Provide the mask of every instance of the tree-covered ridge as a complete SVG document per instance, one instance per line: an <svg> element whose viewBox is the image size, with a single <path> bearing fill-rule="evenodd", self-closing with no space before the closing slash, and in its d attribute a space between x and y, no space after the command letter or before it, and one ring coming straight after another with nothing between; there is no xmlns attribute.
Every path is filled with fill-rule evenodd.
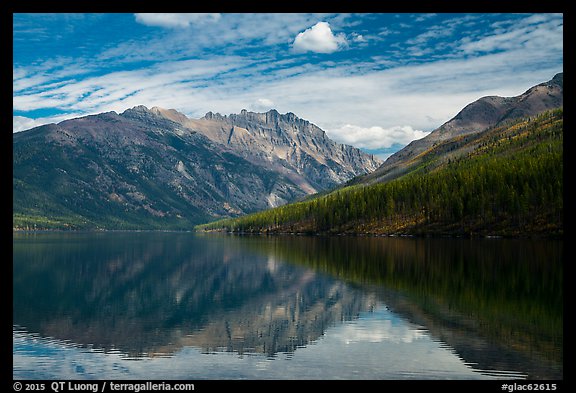
<svg viewBox="0 0 576 393"><path fill-rule="evenodd" d="M314 199L292 204L234 219L223 220L196 227L201 230L217 230L238 232L357 233L382 234L430 234L515 236L522 235L563 235L563 109L558 109L487 130L475 135L461 136L434 146L419 156L420 164L406 175L388 182L371 185L357 185L344 188Z"/></svg>

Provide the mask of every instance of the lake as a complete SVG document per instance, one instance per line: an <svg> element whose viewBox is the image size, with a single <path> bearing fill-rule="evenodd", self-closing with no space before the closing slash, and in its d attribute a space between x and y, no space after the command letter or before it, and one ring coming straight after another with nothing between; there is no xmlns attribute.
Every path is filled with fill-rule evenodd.
<svg viewBox="0 0 576 393"><path fill-rule="evenodd" d="M153 380L246 379L315 379L444 380L498 379L563 380L563 242L554 240L383 238L368 237L240 236L168 232L13 233L13 379L134 379Z"/></svg>

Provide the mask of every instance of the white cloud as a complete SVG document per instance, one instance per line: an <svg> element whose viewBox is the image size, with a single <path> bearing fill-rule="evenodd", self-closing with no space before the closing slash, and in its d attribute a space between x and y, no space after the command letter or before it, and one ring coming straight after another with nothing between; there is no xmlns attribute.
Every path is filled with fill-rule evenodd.
<svg viewBox="0 0 576 393"><path fill-rule="evenodd" d="M33 119L21 116L13 116L13 133L28 130L32 128L47 124L56 123L69 119L73 117L77 117L81 115L76 116L73 114L63 114L59 115L48 117Z"/></svg>
<svg viewBox="0 0 576 393"><path fill-rule="evenodd" d="M27 94L21 94L13 96L13 108L17 111L29 111L51 107L70 112L77 113L97 112L113 110L121 112L133 104L167 107L181 107L180 103L189 100L193 105L198 97L200 101L204 98L202 92L206 88L206 80L231 70L243 67L242 59L235 57L217 57L211 59L178 61L161 63L150 67L126 71L119 71L78 80L71 79L62 84L52 84L47 80L32 75L28 78L19 77L18 82L34 92Z"/></svg>
<svg viewBox="0 0 576 393"><path fill-rule="evenodd" d="M28 86L27 94L14 95L13 110L24 112L51 107L77 116L113 110L119 112L136 105L157 106L176 109L191 117L200 117L209 111L225 114L237 113L244 108L260 112L275 108L281 113L292 112L324 129L332 139L358 147L379 148L389 146L394 136L397 143L407 143L438 127L458 113L464 106L485 95L511 96L520 94L533 85L551 79L558 70L553 64L542 67L536 72L522 69L524 64L533 64L538 61L537 53L516 52L487 55L472 59L450 60L359 73L355 65L342 63L328 70L321 64L308 64L286 68L286 63L266 62L234 56L218 56L201 60L174 61L145 68L110 73L78 80L69 79L65 84L51 84L49 80L35 79L40 72L29 75L18 72L17 83Z"/></svg>
<svg viewBox="0 0 576 393"><path fill-rule="evenodd" d="M244 108L260 112L275 108L281 113L292 112L326 130L329 136L338 141L369 149L384 148L392 143L408 143L450 119L467 104L485 95L511 96L520 94L533 85L551 79L557 71L562 45L562 16L529 18L523 23L502 25L509 44L489 35L482 39L454 41L459 54L474 54L419 63L400 64L379 51L367 61L346 60L316 62L284 53L280 55L268 46L260 47L263 42L283 48L293 40L293 51L330 53L348 44L343 34L334 35L327 22L314 23L319 19L329 21L335 26L342 26L327 16L292 14L247 14L240 17L233 14L223 14L219 23L206 23L198 28L189 17L191 30L171 32L142 43L136 40L113 46L93 59L58 57L32 63L17 63L13 70L13 109L17 115L31 116L30 111L53 108L58 113L66 112L70 117L113 110L119 112L136 105L157 106L176 109L191 117L200 117L209 111L225 114L237 113ZM117 65L122 56L133 56L132 60L150 60L122 70ZM371 43L372 34L352 34L348 36L350 42L360 47L360 37ZM219 55L210 55L203 49L201 58L197 49L209 46ZM529 44L515 29L528 29ZM14 124L26 124L26 118L20 118ZM249 44L245 52L235 50ZM501 49L496 53L490 53L491 48Z"/></svg>
<svg viewBox="0 0 576 393"><path fill-rule="evenodd" d="M297 35L293 43L293 50L298 53L310 52L323 53L332 53L339 50L347 45L347 41L343 33L334 35L328 22L319 22L312 27Z"/></svg>
<svg viewBox="0 0 576 393"><path fill-rule="evenodd" d="M20 116L14 116L13 119L13 132L17 132L29 129L44 124L38 121L38 120Z"/></svg>
<svg viewBox="0 0 576 393"><path fill-rule="evenodd" d="M415 130L410 126L396 126L389 128L384 128L377 126L363 127L347 124L342 127L328 131L331 138L341 143L348 144L357 147L371 149L388 148L396 144L407 144L414 140L423 138L430 132Z"/></svg>
<svg viewBox="0 0 576 393"><path fill-rule="evenodd" d="M522 49L538 51L543 49L548 50L554 49L558 50L562 50L563 46L563 40L559 39L563 33L563 18L562 14L547 14L545 15L534 15L519 21L507 29L509 30L499 29L497 34L488 35L475 40L463 40L460 49L467 54L487 53L487 52Z"/></svg>
<svg viewBox="0 0 576 393"><path fill-rule="evenodd" d="M266 112L274 108L275 103L271 100L266 98L260 98L250 105L250 110L257 112Z"/></svg>
<svg viewBox="0 0 576 393"><path fill-rule="evenodd" d="M220 14L216 13L136 13L135 16L137 22L149 26L154 26L170 28L186 28L193 24L202 24L208 22L214 22L220 19Z"/></svg>
<svg viewBox="0 0 576 393"><path fill-rule="evenodd" d="M394 315L389 312L376 311L379 315L372 315L365 319L361 319L355 324L345 324L331 332L329 336L338 339L346 344L350 344L363 342L372 343L381 343L385 342L394 343L412 343L420 340L427 339L428 335L426 331L417 326L406 323L400 320L396 320Z"/></svg>
<svg viewBox="0 0 576 393"><path fill-rule="evenodd" d="M341 62L327 70L324 64L294 64L284 61L265 61L235 56L218 56L160 63L147 67L76 79L71 74L55 83L43 77L51 74L40 70L30 73L23 69L15 70L14 78L22 93L13 96L13 109L25 117L27 111L53 107L59 111L80 115L114 110L119 112L136 105L157 106L176 109L192 117L200 117L209 111L225 114L237 113L244 108L260 112L275 108L281 113L292 112L326 130L331 138L351 145L381 148L389 145L392 134L406 143L439 126L457 114L464 106L485 95L511 96L520 94L533 85L550 79L559 71L554 64L543 64L536 73L531 67L540 62L539 52L513 51L480 56L475 58L447 60L378 70L359 70L357 64ZM368 133L366 137L360 136L360 129Z"/></svg>

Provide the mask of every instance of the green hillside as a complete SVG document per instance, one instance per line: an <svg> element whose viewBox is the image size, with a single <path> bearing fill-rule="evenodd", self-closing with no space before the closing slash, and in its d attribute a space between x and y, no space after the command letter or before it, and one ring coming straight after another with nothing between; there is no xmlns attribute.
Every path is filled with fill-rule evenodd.
<svg viewBox="0 0 576 393"><path fill-rule="evenodd" d="M182 198L165 192L165 187L157 182L150 174L166 165L158 153L141 145L134 148L143 158L139 165L141 169L138 174L130 172L126 163L131 155L131 148L126 148L115 157L99 144L79 144L75 146L62 146L45 139L46 127L16 135L13 150L13 229L174 229L185 230L200 222L207 220L209 216L191 208ZM122 187L144 192L153 205L146 206L147 199L139 206L130 206L119 197ZM153 214L142 214L146 207L155 211L168 211L172 206L188 213L184 216ZM199 148L195 153L208 155ZM132 183L127 185L126 179Z"/></svg>
<svg viewBox="0 0 576 393"><path fill-rule="evenodd" d="M327 195L234 219L223 220L199 226L196 230L262 233L306 233L402 235L464 235L521 236L530 235L561 236L563 232L563 110L559 109L489 129L479 134L461 136L436 145L419 156L420 164L402 177L383 183L368 185L360 184L339 189Z"/></svg>

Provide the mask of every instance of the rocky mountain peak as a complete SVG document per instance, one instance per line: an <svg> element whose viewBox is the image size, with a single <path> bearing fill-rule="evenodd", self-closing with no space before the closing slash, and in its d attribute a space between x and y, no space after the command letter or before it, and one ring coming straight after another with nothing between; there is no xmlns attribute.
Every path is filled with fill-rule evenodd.
<svg viewBox="0 0 576 393"><path fill-rule="evenodd" d="M419 155L438 143L461 135L476 134L506 121L533 116L548 110L563 107L563 73L558 73L550 80L534 86L518 96L511 97L489 96L483 97L465 106L458 114L423 138L412 142L404 148L391 156L370 176L371 181L384 181L405 172Z"/></svg>
<svg viewBox="0 0 576 393"><path fill-rule="evenodd" d="M127 109L119 115L127 119L141 120L153 117L157 117L158 116L144 105L140 105Z"/></svg>
<svg viewBox="0 0 576 393"><path fill-rule="evenodd" d="M139 105L125 110L121 115L124 116L129 116L132 114L144 114L153 113L146 106L142 105Z"/></svg>
<svg viewBox="0 0 576 393"><path fill-rule="evenodd" d="M28 214L39 201L48 201L51 210L63 216L77 215L85 226L136 228L187 228L194 224L216 218L234 216L281 205L336 186L356 176L374 171L381 162L373 156L362 152L358 149L333 142L318 127L290 113L283 115L274 110L263 113L244 111L226 116L211 112L199 119L191 119L176 110L138 105L119 114L112 112L71 119L54 125L18 133L14 135L14 180L23 187L15 189L16 200L31 202L16 206L15 211ZM46 181L60 185L56 188L44 187ZM68 206L78 207L71 214ZM22 195L34 195L28 200Z"/></svg>
<svg viewBox="0 0 576 393"><path fill-rule="evenodd" d="M357 175L368 173L376 169L382 163L379 159L350 146L340 145L329 139L323 130L306 120L299 118L293 113L280 114L275 108L261 114L243 109L237 114L222 115L219 113L209 112L200 119L191 119L173 110L157 109L156 113L206 137L237 155L257 165L264 165L282 172L289 170L296 181L308 193L316 192L346 181Z"/></svg>
<svg viewBox="0 0 576 393"><path fill-rule="evenodd" d="M188 119L185 115L173 109L166 109L155 106L149 109L151 110L149 111L156 115L176 122L179 123Z"/></svg>
<svg viewBox="0 0 576 393"><path fill-rule="evenodd" d="M210 120L225 120L227 116L223 116L219 113L215 113L211 111L210 111L208 112L207 112L203 118L203 119Z"/></svg>
<svg viewBox="0 0 576 393"><path fill-rule="evenodd" d="M278 111L274 109L272 109L267 112L266 113L266 123L275 125L277 124L279 119L280 119L280 115Z"/></svg>
<svg viewBox="0 0 576 393"><path fill-rule="evenodd" d="M553 84L558 86L563 87L563 73L557 73L553 78L549 83L549 84Z"/></svg>

